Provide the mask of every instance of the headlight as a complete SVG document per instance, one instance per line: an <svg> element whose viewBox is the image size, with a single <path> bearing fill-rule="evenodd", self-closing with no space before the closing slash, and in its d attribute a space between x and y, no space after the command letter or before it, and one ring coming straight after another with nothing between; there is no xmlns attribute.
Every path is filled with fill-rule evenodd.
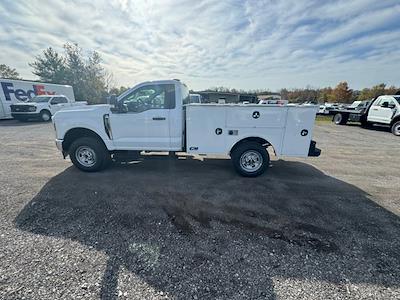
<svg viewBox="0 0 400 300"><path fill-rule="evenodd" d="M31 106L27 109L31 112L32 112L36 111L36 107L32 106Z"/></svg>

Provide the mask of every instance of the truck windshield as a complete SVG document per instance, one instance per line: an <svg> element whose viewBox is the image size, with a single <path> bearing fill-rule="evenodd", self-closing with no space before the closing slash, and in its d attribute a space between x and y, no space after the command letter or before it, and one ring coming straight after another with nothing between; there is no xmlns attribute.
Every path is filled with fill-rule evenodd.
<svg viewBox="0 0 400 300"><path fill-rule="evenodd" d="M39 96L35 96L37 97L34 97L28 100L27 102L33 102L37 103L48 102L50 99L50 97Z"/></svg>

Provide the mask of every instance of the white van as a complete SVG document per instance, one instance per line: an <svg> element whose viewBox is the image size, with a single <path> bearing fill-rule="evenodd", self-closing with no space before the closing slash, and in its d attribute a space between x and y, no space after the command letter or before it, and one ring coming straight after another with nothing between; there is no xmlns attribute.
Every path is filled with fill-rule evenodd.
<svg viewBox="0 0 400 300"><path fill-rule="evenodd" d="M0 119L5 119L12 118L10 105L18 103L27 101L35 96L44 95L64 95L72 101L76 101L75 100L73 89L71 86L45 83L20 80L0 79Z"/></svg>

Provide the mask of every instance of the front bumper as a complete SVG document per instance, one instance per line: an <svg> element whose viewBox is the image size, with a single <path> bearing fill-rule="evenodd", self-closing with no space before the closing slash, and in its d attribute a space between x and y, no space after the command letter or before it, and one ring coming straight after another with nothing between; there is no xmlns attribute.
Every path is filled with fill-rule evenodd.
<svg viewBox="0 0 400 300"><path fill-rule="evenodd" d="M27 119L35 119L40 117L40 114L35 112L34 113L24 112L20 113L16 113L12 112L11 114L13 118L18 120Z"/></svg>
<svg viewBox="0 0 400 300"><path fill-rule="evenodd" d="M310 143L310 147L309 149L308 156L312 157L316 157L320 156L321 152L321 149L320 149L316 147L316 142L312 140Z"/></svg>
<svg viewBox="0 0 400 300"><path fill-rule="evenodd" d="M59 139L56 139L55 141L57 149L62 152L63 152L63 145L62 147L63 140Z"/></svg>

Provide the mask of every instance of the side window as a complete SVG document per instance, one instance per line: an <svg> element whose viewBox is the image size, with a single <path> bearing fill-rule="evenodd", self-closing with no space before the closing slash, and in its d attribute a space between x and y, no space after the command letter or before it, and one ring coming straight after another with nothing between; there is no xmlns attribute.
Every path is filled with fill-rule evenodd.
<svg viewBox="0 0 400 300"><path fill-rule="evenodd" d="M386 101L387 102L385 98L383 97L379 97L377 101L374 102L373 106L382 106L382 103Z"/></svg>
<svg viewBox="0 0 400 300"><path fill-rule="evenodd" d="M120 100L125 108L126 112L139 113L147 110L154 109L170 109L175 108L175 86L172 84L167 84L163 85L149 85L141 87L133 91Z"/></svg>
<svg viewBox="0 0 400 300"><path fill-rule="evenodd" d="M182 93L182 97L184 106L185 104L189 104L190 102L190 96L188 88L184 85L183 84L181 89Z"/></svg>
<svg viewBox="0 0 400 300"><path fill-rule="evenodd" d="M51 100L51 104L55 104L66 103L68 102L66 98L64 97L55 97Z"/></svg>

